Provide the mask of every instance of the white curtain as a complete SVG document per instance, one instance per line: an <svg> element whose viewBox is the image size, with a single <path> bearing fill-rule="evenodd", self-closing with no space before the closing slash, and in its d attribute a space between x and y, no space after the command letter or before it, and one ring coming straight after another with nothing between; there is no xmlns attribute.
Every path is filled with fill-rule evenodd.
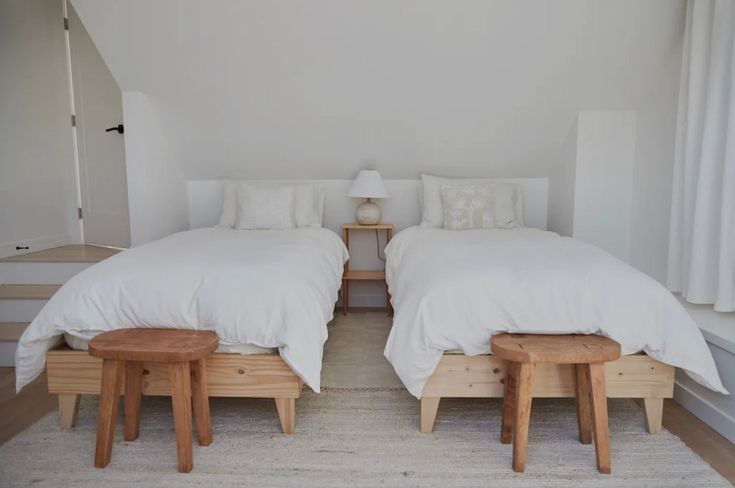
<svg viewBox="0 0 735 488"><path fill-rule="evenodd" d="M688 4L678 112L669 255L669 288L680 292L686 300L693 303L712 304L717 311L735 311L735 0L690 0Z"/></svg>

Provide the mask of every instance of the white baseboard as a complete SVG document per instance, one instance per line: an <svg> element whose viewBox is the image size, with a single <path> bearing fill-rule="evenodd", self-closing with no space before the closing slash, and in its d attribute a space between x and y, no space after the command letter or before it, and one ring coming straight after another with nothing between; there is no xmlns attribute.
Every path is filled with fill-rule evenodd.
<svg viewBox="0 0 735 488"><path fill-rule="evenodd" d="M44 236L25 240L0 243L0 258L13 256L27 253L66 245L76 243L71 234L56 235ZM18 250L16 246L26 246L30 249L24 249Z"/></svg>
<svg viewBox="0 0 735 488"><path fill-rule="evenodd" d="M678 382L675 382L674 399L685 408L710 426L719 433L730 441L735 443L735 419L714 406L704 398Z"/></svg>

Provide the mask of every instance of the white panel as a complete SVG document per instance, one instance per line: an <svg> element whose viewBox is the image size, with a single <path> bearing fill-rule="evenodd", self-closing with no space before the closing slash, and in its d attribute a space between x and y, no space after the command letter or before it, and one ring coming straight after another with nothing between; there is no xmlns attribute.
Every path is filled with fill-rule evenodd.
<svg viewBox="0 0 735 488"><path fill-rule="evenodd" d="M130 219L130 236L132 245L139 245L185 229L188 222L186 198L186 189L176 155L171 149L170 142L162 135L161 122L153 101L142 92L123 92L123 104L125 131L125 147Z"/></svg>
<svg viewBox="0 0 735 488"><path fill-rule="evenodd" d="M558 162L551 172L549 179L548 218L548 229L565 236L573 236L575 187L577 155L577 120L575 119L563 146Z"/></svg>
<svg viewBox="0 0 735 488"><path fill-rule="evenodd" d="M735 444L735 396L732 395L735 390L735 354L710 343L709 346L714 358L724 386L731 393L729 396L716 393L696 383L681 371L677 371L674 399Z"/></svg>
<svg viewBox="0 0 735 488"><path fill-rule="evenodd" d="M581 111L578 120L574 218L573 225L573 236L602 248L622 260L629 261L631 217L636 136L636 114L632 111Z"/></svg>

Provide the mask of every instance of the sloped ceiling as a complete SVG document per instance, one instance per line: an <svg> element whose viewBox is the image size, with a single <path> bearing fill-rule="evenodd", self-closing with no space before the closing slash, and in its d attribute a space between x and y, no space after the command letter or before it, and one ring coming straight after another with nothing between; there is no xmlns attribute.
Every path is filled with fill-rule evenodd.
<svg viewBox="0 0 735 488"><path fill-rule="evenodd" d="M656 0L460 1L438 0L319 0L305 1L255 0L71 0L122 90L144 91L155 103L165 124L167 140L180 159L185 175L190 178L246 177L257 178L351 178L359 168L374 167L390 178L413 178L423 171L459 176L547 176L578 110L640 109L670 70L663 69L680 56L684 12L683 1Z"/></svg>

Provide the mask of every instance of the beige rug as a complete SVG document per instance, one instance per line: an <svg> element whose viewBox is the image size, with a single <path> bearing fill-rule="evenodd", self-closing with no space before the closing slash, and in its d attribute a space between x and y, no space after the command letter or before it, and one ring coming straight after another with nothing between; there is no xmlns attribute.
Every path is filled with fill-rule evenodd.
<svg viewBox="0 0 735 488"><path fill-rule="evenodd" d="M130 487L228 486L283 487L402 486L441 487L450 486L507 487L621 487L644 486L691 487L730 486L727 482L668 431L654 437L644 432L641 411L629 400L610 400L610 417L613 475L605 476L597 474L593 447L577 443L573 401L534 400L526 474L515 474L511 469L512 447L498 443L501 400L443 399L434 434L419 434L419 403L406 392L382 353L391 322L385 313L339 315L330 325L330 338L325 348L322 382L325 391L318 396L307 390L297 402L297 434L282 435L272 400L240 399L212 399L214 442L209 448L194 447L194 471L187 475L177 473L174 438L169 399L144 398L140 439L126 444L118 428L112 463L104 470L92 468L96 425L96 397L84 397L76 429L60 433L55 414L49 415L0 448L0 486L77 487Z"/></svg>
<svg viewBox="0 0 735 488"><path fill-rule="evenodd" d="M297 405L297 434L288 436L280 433L273 401L241 399L212 399L214 442L210 447L194 447L194 471L187 475L177 473L169 399L145 397L142 414L141 437L135 442L125 443L119 428L111 463L105 470L92 467L95 433L96 399L88 396L83 402L77 427L71 432L59 432L55 416L51 414L0 448L0 486L25 487L221 486L328 487L355 486L602 487L660 486L673 487L717 487L730 485L668 431L654 437L644 432L639 409L629 400L610 401L610 417L613 475L597 474L593 447L578 443L572 401L534 401L526 474L515 474L511 469L511 447L498 442L501 403L497 400L443 400L434 434L418 433L418 402L403 391L329 391L318 395L306 391Z"/></svg>

